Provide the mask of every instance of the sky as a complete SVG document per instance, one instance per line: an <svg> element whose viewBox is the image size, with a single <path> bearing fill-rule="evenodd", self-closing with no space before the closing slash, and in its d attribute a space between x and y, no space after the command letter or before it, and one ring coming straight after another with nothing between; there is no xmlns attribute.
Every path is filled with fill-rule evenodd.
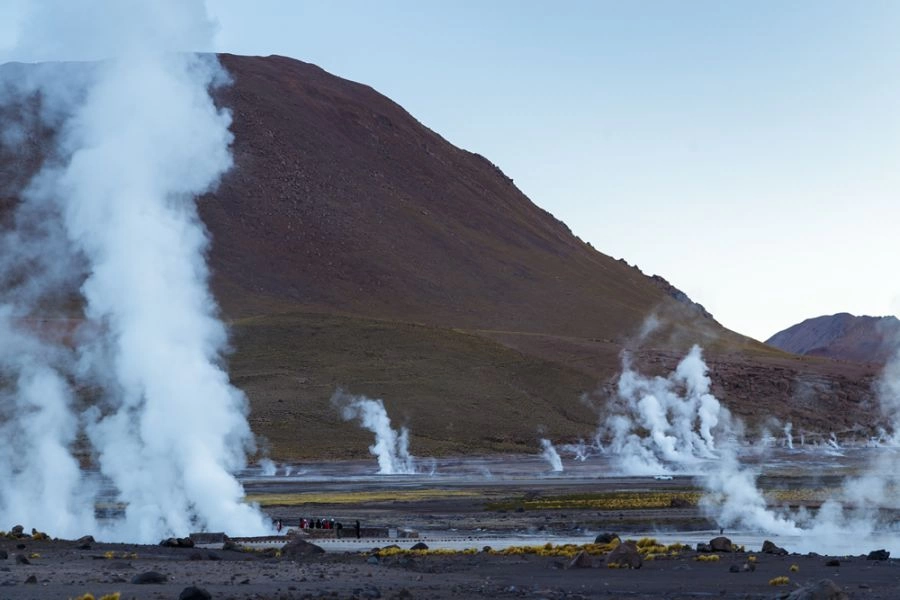
<svg viewBox="0 0 900 600"><path fill-rule="evenodd" d="M900 234L900 1L688 1L378 0L206 0L207 9L218 24L215 50L240 54L290 56L318 65L336 75L370 85L407 109L414 117L456 145L490 158L532 199L600 251L662 276L705 307L725 326L761 340L806 318L839 312L880 315L900 312Z"/></svg>

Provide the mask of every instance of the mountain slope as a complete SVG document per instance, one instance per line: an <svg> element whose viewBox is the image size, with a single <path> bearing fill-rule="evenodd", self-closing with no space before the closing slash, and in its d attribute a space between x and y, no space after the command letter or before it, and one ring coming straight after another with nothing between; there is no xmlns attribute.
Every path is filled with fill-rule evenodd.
<svg viewBox="0 0 900 600"><path fill-rule="evenodd" d="M650 374L666 374L695 342L705 348L715 392L736 413L754 424L776 418L794 422L795 431L856 431L872 426L872 367L794 356L729 331L662 277L652 278L582 242L563 224L523 195L495 165L479 155L456 148L415 120L397 104L367 86L337 78L312 65L282 57L221 56L234 84L217 91L216 102L232 111L234 167L215 190L199 199L199 211L212 239L209 257L214 293L232 327L234 354L228 358L230 375L251 399L251 424L277 458L365 456L371 435L342 420L330 399L337 389L383 398L391 416L411 429L411 450L416 454L537 450L540 436L566 442L592 436L611 392L610 381L620 369L623 349L632 351L634 363ZM0 151L0 174L12 172L23 183L46 156L53 131L41 131L14 157ZM0 190L0 210L16 203L15 192L5 184ZM78 312L76 301L62 308L71 317Z"/></svg>
<svg viewBox="0 0 900 600"><path fill-rule="evenodd" d="M636 328L657 305L672 311L677 304L661 287L635 269L598 252L574 236L566 226L526 198L498 168L479 155L460 150L426 128L395 103L366 86L339 79L314 66L281 57L254 58L222 56L222 61L234 78L234 86L221 92L220 102L234 110L235 166L215 195L201 202L201 216L216 236L211 260L218 276L233 287L219 296L231 314L255 313L253 300L263 297L307 308L458 327L611 337Z"/></svg>
<svg viewBox="0 0 900 600"><path fill-rule="evenodd" d="M895 354L900 343L900 320L892 316L879 317L865 316L855 316L848 313L839 313L834 315L811 318L777 333L765 342L770 345L797 354L826 357L836 359L860 362L884 363Z"/></svg>

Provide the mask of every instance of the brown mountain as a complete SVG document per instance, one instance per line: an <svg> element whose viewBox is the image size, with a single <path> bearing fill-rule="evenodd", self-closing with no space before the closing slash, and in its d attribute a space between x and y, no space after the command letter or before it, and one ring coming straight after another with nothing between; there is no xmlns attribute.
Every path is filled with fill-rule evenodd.
<svg viewBox="0 0 900 600"><path fill-rule="evenodd" d="M539 436L568 441L592 435L626 347L632 349L639 365L652 373L665 373L694 342L705 347L717 395L749 421L792 420L796 431L842 431L871 425L871 367L793 356L727 330L662 277L652 278L582 242L562 223L528 199L498 167L480 155L456 148L371 87L335 77L312 65L282 57L220 56L235 81L216 100L233 111L235 166L215 192L200 199L200 213L213 238L211 261L216 295L232 325L235 351L229 362L232 378L251 398L253 430L270 441L275 457L364 455L371 435L343 421L329 400L336 389L383 398L393 419L410 427L412 450L416 454L536 450ZM20 169L40 161L34 157L14 163ZM0 173L13 163L0 155Z"/></svg>
<svg viewBox="0 0 900 600"><path fill-rule="evenodd" d="M900 345L900 320L893 316L876 317L868 316L857 316L847 313L839 313L834 315L811 318L777 333L767 340L767 344L795 354L826 357L835 359L883 364L895 355Z"/></svg>

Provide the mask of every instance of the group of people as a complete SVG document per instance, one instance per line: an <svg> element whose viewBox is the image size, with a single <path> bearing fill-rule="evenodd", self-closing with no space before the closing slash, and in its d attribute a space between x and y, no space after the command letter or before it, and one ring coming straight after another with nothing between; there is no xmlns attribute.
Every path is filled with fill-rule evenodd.
<svg viewBox="0 0 900 600"><path fill-rule="evenodd" d="M299 522L299 527L302 529L335 529L339 530L343 529L342 523L336 522L334 518L328 519L317 519L313 520L311 519L301 518Z"/></svg>
<svg viewBox="0 0 900 600"><path fill-rule="evenodd" d="M313 529L336 530L336 537L341 538L341 533L344 528L343 524L333 519L315 519L299 518L299 529ZM274 522L275 529L280 534L284 526L282 519L276 519ZM359 520L356 520L354 525L355 535L359 540L361 528Z"/></svg>

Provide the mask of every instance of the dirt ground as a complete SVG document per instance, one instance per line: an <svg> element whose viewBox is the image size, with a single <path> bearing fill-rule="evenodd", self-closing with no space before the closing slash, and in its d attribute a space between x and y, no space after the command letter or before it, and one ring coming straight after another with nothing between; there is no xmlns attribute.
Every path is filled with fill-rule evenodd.
<svg viewBox="0 0 900 600"><path fill-rule="evenodd" d="M94 544L89 550L78 550L72 542L31 542L23 550L6 541L1 546L11 554L0 566L0 598L17 599L74 598L89 592L97 596L119 592L122 599L175 599L190 585L205 589L212 598L236 599L365 598L417 598L440 599L490 598L744 598L780 598L808 583L830 578L852 598L883 599L896 598L900 575L900 563L894 560L874 561L861 557L841 557L839 566L826 566L827 557L758 555L755 572L730 572L730 566L746 564L748 553L723 554L718 562L698 562L694 552L647 562L639 569L607 569L602 557L595 557L590 568L566 568L569 561L558 557L469 555L375 558L363 552L327 553L304 559L268 558L248 552L127 545ZM165 583L147 584L132 583L133 578L151 570L166 576ZM787 585L771 586L770 580L783 575L791 580ZM17 564L16 553L32 556L29 564Z"/></svg>

